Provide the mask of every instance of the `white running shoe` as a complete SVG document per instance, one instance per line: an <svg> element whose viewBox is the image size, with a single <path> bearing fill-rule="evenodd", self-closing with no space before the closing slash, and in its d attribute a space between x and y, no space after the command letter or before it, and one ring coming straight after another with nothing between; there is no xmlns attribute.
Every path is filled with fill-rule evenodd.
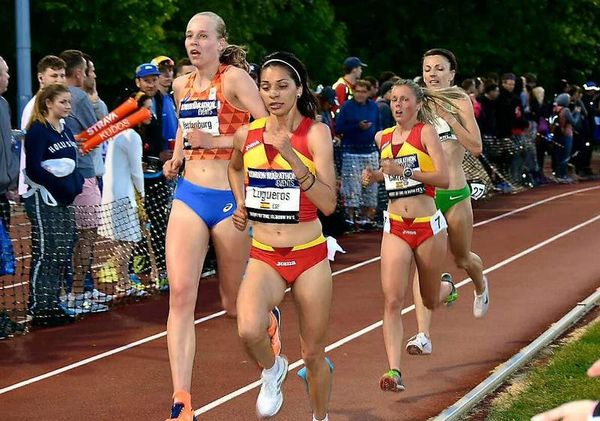
<svg viewBox="0 0 600 421"><path fill-rule="evenodd" d="M475 291L474 294L473 313L475 318L481 318L487 314L489 306L489 289L487 277L484 276L484 284L485 290L481 295L477 295Z"/></svg>
<svg viewBox="0 0 600 421"><path fill-rule="evenodd" d="M272 375L267 374L265 369L262 373L262 385L257 399L256 406L257 415L262 418L271 417L277 414L283 405L283 394L281 389L288 372L288 359L283 355L275 356L275 364L277 368L276 374Z"/></svg>
<svg viewBox="0 0 600 421"><path fill-rule="evenodd" d="M419 332L408 340L406 347L407 352L412 355L428 355L432 353L432 343L430 339L423 333Z"/></svg>

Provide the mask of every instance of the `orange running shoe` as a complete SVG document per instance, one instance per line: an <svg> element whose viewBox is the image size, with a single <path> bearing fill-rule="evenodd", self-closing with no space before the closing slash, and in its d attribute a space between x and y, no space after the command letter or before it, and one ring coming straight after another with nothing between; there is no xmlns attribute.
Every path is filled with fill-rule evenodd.
<svg viewBox="0 0 600 421"><path fill-rule="evenodd" d="M281 352L282 347L280 331L281 321L281 313L278 307L274 307L270 314L270 325L267 331L270 338L271 344L273 350L274 356L279 356Z"/></svg>
<svg viewBox="0 0 600 421"><path fill-rule="evenodd" d="M192 408L191 403L191 397L189 393L185 391L176 391L173 397L174 402L171 411L170 418L165 421L197 421Z"/></svg>

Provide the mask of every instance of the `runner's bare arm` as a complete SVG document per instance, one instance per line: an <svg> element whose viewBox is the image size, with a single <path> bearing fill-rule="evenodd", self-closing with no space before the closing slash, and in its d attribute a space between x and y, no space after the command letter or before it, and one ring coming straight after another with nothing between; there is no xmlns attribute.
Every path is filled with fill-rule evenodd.
<svg viewBox="0 0 600 421"><path fill-rule="evenodd" d="M482 144L480 132L478 125L476 121L471 100L466 96L457 102L460 117L462 124L455 117L450 115L444 118L456 134L458 141L470 152L475 156L479 156L482 151Z"/></svg>
<svg viewBox="0 0 600 421"><path fill-rule="evenodd" d="M421 131L421 141L429 156L431 157L435 170L431 172L415 171L411 178L415 180L441 188L448 188L449 182L449 173L446 159L436 130L432 125L426 124Z"/></svg>
<svg viewBox="0 0 600 421"><path fill-rule="evenodd" d="M247 223L247 214L245 206L244 178L243 167L243 156L242 151L248 131L248 126L241 126L236 132L233 137L233 154L228 166L228 178L231 189L236 201L237 208L232 217L234 225L240 230L244 230Z"/></svg>

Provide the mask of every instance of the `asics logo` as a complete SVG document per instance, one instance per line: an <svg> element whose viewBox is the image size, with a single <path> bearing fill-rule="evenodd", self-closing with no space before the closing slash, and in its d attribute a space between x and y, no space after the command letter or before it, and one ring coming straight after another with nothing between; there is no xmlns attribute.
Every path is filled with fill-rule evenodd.
<svg viewBox="0 0 600 421"><path fill-rule="evenodd" d="M417 234L416 231L412 230L403 230L402 233L404 235L415 235Z"/></svg>
<svg viewBox="0 0 600 421"><path fill-rule="evenodd" d="M224 206L222 211L225 213L230 211L233 207L233 203L229 203Z"/></svg>
<svg viewBox="0 0 600 421"><path fill-rule="evenodd" d="M297 264L295 260L291 260L293 261L278 261L276 264L276 266L281 267L294 266Z"/></svg>

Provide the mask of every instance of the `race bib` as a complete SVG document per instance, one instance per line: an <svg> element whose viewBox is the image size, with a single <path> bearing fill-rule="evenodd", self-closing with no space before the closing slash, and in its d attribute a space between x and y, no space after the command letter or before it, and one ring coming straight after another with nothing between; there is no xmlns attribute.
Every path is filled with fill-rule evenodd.
<svg viewBox="0 0 600 421"><path fill-rule="evenodd" d="M179 111L179 121L184 137L193 129L198 129L216 136L220 136L219 125L218 112L220 104L216 97L216 88L211 88L208 99L202 100L186 100L182 101Z"/></svg>
<svg viewBox="0 0 600 421"><path fill-rule="evenodd" d="M299 223L300 196L300 186L292 170L270 170L248 169L248 184L246 188L245 204L248 212L248 216L250 220L269 223Z"/></svg>
<svg viewBox="0 0 600 421"><path fill-rule="evenodd" d="M477 200L484 196L486 190L485 189L485 184L479 183L470 183L471 194L471 198L475 200Z"/></svg>
<svg viewBox="0 0 600 421"><path fill-rule="evenodd" d="M438 134L440 141L442 142L450 140L456 140L456 136L455 134L447 122L441 117L437 117L434 122L435 124L435 128Z"/></svg>
<svg viewBox="0 0 600 421"><path fill-rule="evenodd" d="M392 175L384 174L385 188L390 199L413 196L415 195L424 194L426 190L424 185L420 182L400 175ZM416 154L412 154L396 158L394 162L405 168L410 168L413 172L420 171L420 167L418 165L418 159Z"/></svg>
<svg viewBox="0 0 600 421"><path fill-rule="evenodd" d="M447 228L447 223L443 214L439 209L431 218L430 221L430 226L432 231L434 235L436 235L442 230Z"/></svg>

